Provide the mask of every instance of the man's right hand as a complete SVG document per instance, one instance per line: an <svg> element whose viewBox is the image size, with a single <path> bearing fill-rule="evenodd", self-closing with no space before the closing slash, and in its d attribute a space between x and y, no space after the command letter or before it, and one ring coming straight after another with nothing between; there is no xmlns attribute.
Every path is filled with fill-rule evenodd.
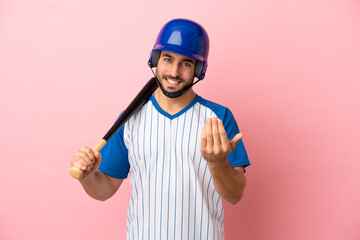
<svg viewBox="0 0 360 240"><path fill-rule="evenodd" d="M84 179L90 174L96 171L101 163L101 159L102 157L100 152L94 152L91 148L87 147L84 146L75 152L73 157L71 161L71 167L75 166L76 167L77 167L83 171L83 175L81 179L80 180Z"/></svg>

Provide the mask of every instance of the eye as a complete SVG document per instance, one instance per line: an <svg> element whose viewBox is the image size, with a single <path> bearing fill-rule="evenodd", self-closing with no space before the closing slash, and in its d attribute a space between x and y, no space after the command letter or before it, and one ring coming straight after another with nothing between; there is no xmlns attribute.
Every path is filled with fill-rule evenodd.
<svg viewBox="0 0 360 240"><path fill-rule="evenodd" d="M169 58L164 58L164 61L166 62L170 62L173 61Z"/></svg>
<svg viewBox="0 0 360 240"><path fill-rule="evenodd" d="M191 67L191 64L187 62L185 62L184 61L183 66L187 67Z"/></svg>

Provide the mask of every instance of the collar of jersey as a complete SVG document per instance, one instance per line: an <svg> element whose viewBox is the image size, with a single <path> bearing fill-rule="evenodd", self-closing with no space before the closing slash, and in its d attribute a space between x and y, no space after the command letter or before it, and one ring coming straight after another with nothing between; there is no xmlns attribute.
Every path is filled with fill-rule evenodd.
<svg viewBox="0 0 360 240"><path fill-rule="evenodd" d="M159 113L172 120L178 117L184 113L188 110L196 103L201 99L201 97L197 95L195 97L189 105L188 105L183 109L177 113L173 115L170 114L163 110L159 105L154 96L153 94L150 99L153 105L158 111Z"/></svg>

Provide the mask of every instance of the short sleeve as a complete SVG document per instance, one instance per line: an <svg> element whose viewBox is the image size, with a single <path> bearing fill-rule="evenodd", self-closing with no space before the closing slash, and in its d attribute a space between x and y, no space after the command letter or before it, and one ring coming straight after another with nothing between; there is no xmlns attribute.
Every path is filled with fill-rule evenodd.
<svg viewBox="0 0 360 240"><path fill-rule="evenodd" d="M232 166L232 167L236 167L241 166L245 168L245 167L250 165L249 159L243 142L241 138L236 147L228 156L229 161ZM236 134L240 132L237 124L233 115L230 110L226 108L223 121L225 130L226 130L229 140L231 140Z"/></svg>
<svg viewBox="0 0 360 240"><path fill-rule="evenodd" d="M100 152L101 152L102 156L102 161L99 167L99 170L108 175L115 178L122 179L127 178L129 172L130 166L128 159L128 151L125 145L124 140L124 125L108 142L103 148Z"/></svg>

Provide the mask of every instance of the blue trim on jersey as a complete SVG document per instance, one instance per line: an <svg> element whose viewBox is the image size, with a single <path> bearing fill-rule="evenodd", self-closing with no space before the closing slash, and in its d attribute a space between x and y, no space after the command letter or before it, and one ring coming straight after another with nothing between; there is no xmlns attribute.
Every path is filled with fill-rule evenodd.
<svg viewBox="0 0 360 240"><path fill-rule="evenodd" d="M150 99L154 106L158 111L160 113L166 117L172 120L178 117L184 113L199 101L200 98L197 94L190 104L183 109L177 113L173 115L170 114L163 110L159 105L154 96L153 94Z"/></svg>

